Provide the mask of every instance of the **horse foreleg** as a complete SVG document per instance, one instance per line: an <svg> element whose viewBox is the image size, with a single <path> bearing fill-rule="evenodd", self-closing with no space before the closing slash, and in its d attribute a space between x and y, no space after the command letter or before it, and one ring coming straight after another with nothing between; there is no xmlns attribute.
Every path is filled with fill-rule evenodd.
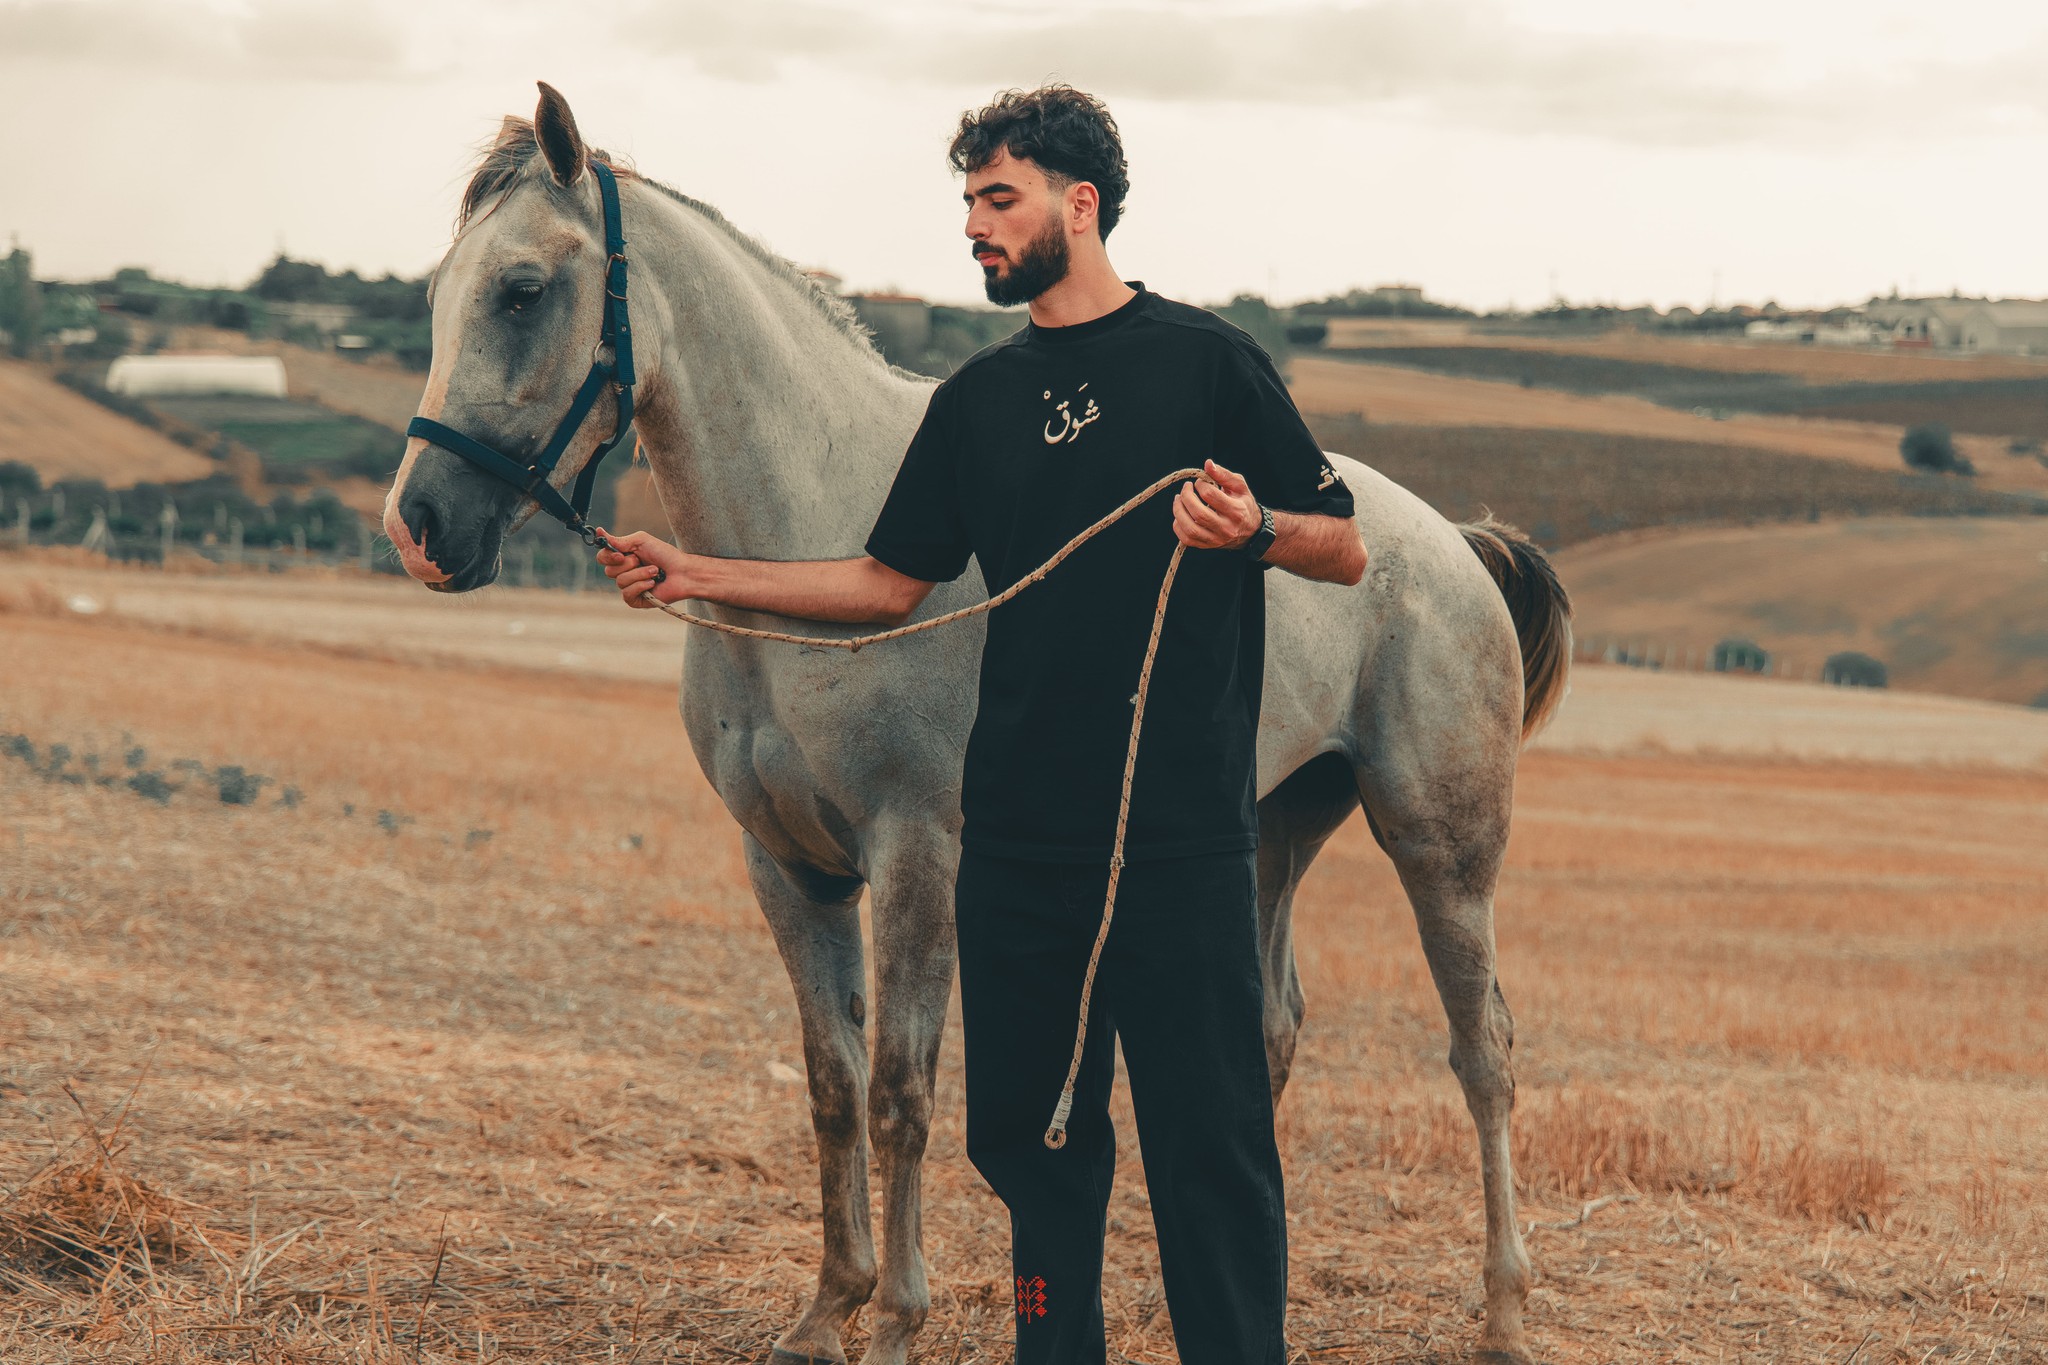
<svg viewBox="0 0 2048 1365"><path fill-rule="evenodd" d="M1361 803L1347 760L1332 753L1308 762L1260 800L1258 807L1257 901L1265 1041L1273 1102L1277 1105L1288 1079L1305 1008L1294 952L1291 912L1296 889L1325 842Z"/></svg>
<svg viewBox="0 0 2048 1365"><path fill-rule="evenodd" d="M814 1128L818 1145L824 1237L817 1292L806 1313L777 1343L770 1357L774 1365L846 1361L840 1334L847 1320L873 1294L877 1276L870 1221L866 1142L867 1052L858 999L865 986L858 883L802 876L777 864L752 836L743 836L750 879L793 986L799 1014Z"/></svg>
<svg viewBox="0 0 2048 1365"><path fill-rule="evenodd" d="M869 1122L883 1189L882 1259L870 1342L863 1365L903 1365L930 1308L930 1294L922 1246L921 1175L934 1101L936 1067L948 1008L956 957L952 904L955 855L951 840L907 835L884 841L885 852L871 872L871 907L876 959L876 1031Z"/></svg>

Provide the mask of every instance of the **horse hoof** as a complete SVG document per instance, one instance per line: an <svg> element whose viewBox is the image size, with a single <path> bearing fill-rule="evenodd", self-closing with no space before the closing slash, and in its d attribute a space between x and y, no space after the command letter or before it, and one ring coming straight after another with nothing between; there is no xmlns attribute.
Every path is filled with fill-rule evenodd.
<svg viewBox="0 0 2048 1365"><path fill-rule="evenodd" d="M768 1365L847 1365L844 1355L824 1356L793 1352L780 1347L776 1347L771 1350Z"/></svg>

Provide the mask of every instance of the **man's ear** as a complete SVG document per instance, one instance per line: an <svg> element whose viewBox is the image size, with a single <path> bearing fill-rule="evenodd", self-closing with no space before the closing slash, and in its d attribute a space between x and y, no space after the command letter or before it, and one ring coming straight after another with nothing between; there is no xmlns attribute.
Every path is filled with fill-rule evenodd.
<svg viewBox="0 0 2048 1365"><path fill-rule="evenodd" d="M537 82L540 96L534 122L535 137L557 184L566 187L575 185L585 171L586 150L567 102L559 92L545 82Z"/></svg>
<svg viewBox="0 0 2048 1365"><path fill-rule="evenodd" d="M1096 226L1099 207L1099 193L1094 185L1087 181L1078 181L1067 189L1065 197L1070 231L1079 234L1085 234Z"/></svg>

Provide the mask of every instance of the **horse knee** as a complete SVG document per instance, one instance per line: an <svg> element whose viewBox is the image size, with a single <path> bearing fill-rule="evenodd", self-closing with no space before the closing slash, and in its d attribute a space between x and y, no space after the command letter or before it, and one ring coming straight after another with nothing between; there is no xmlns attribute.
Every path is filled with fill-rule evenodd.
<svg viewBox="0 0 2048 1365"><path fill-rule="evenodd" d="M842 1069L813 1067L809 1081L810 1108L815 1132L822 1147L841 1147L859 1141L866 1109L865 1096L857 1073Z"/></svg>
<svg viewBox="0 0 2048 1365"><path fill-rule="evenodd" d="M1263 1027L1265 1047L1273 1096L1277 1100L1289 1077L1305 1012L1304 1001L1297 986L1289 995L1278 1000L1269 997L1264 1013Z"/></svg>
<svg viewBox="0 0 2048 1365"><path fill-rule="evenodd" d="M922 1153L927 1143L933 1103L929 1088L913 1082L891 1082L876 1085L870 1097L868 1118L871 1140L880 1154L917 1156Z"/></svg>

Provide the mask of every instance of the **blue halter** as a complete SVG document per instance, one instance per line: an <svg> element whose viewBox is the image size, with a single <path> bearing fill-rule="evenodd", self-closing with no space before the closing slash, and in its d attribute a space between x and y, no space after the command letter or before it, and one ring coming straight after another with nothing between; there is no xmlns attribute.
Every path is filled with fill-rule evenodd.
<svg viewBox="0 0 2048 1365"><path fill-rule="evenodd" d="M420 438L460 456L533 500L541 509L580 536L586 545L601 546L602 538L585 522L599 465L626 434L634 417L633 385L636 381L627 304L627 264L616 180L610 166L593 159L587 163L597 179L602 202L606 253L603 318L589 373L542 452L526 466L486 444L437 421L417 416L406 427L406 436ZM565 499L549 482L556 465L603 390L611 387L616 397L616 419L612 435L596 447L576 479L570 497Z"/></svg>

